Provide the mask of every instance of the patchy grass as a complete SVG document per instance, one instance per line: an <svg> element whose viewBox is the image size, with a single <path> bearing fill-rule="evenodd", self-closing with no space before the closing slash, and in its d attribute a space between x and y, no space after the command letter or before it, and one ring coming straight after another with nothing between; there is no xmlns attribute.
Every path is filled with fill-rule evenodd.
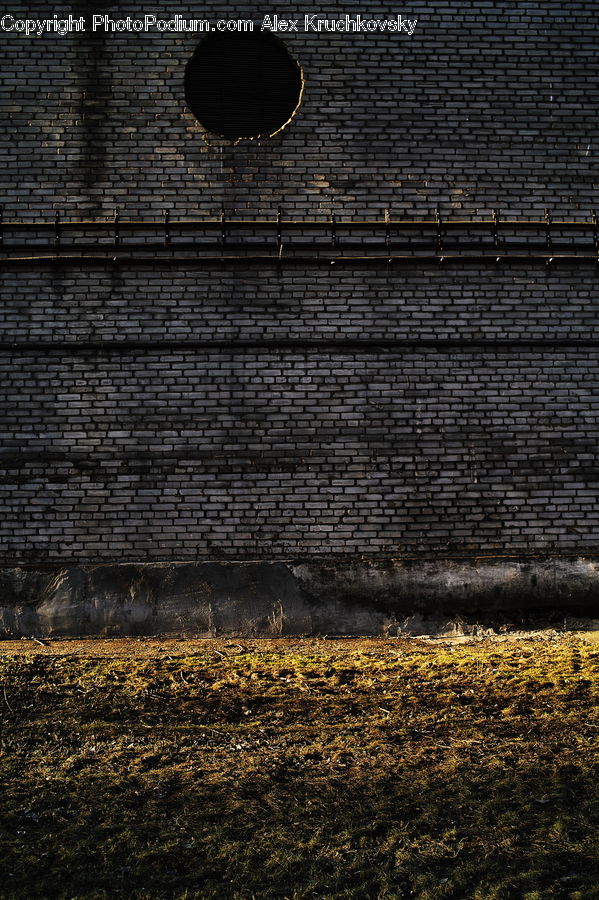
<svg viewBox="0 0 599 900"><path fill-rule="evenodd" d="M420 900L588 900L599 897L597 766L599 649L566 635L549 641L487 642L450 646L410 640L201 641L187 642L128 641L50 644L46 649L27 642L0 644L2 792L1 898L177 898L416 898Z"/></svg>

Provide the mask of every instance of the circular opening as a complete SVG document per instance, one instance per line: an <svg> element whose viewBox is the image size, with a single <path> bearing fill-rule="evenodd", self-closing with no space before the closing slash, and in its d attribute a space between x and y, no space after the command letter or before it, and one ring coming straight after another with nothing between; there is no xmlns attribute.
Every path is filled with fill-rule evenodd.
<svg viewBox="0 0 599 900"><path fill-rule="evenodd" d="M185 77L185 96L187 104L195 116L206 129L228 139L253 138L271 136L286 125L299 105L302 91L302 69L290 56L282 42L273 36L265 34L215 34L208 36L200 43L186 66Z"/></svg>

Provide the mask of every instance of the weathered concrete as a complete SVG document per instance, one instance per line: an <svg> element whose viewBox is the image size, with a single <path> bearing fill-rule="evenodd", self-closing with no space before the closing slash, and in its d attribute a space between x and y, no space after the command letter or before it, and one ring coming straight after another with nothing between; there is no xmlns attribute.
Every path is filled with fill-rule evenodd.
<svg viewBox="0 0 599 900"><path fill-rule="evenodd" d="M325 633L338 634L394 635L409 630L411 617L468 616L480 622L556 612L596 616L599 606L599 559L523 559L351 560L345 559L332 561L144 564L140 563L52 568L6 568L0 572L0 634L7 636L68 637L172 634L194 636L233 634L260 636Z"/></svg>

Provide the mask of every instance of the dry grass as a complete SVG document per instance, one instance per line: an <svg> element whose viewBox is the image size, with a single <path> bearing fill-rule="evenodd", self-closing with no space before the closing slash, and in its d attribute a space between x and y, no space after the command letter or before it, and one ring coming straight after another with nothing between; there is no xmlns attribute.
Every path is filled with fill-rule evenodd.
<svg viewBox="0 0 599 900"><path fill-rule="evenodd" d="M524 640L510 644L477 643L451 647L406 640L189 642L123 641L41 646L25 642L0 644L0 687L3 796L0 897L5 898L279 898L399 898L472 900L588 900L599 897L597 833L598 649L568 635L549 641Z"/></svg>

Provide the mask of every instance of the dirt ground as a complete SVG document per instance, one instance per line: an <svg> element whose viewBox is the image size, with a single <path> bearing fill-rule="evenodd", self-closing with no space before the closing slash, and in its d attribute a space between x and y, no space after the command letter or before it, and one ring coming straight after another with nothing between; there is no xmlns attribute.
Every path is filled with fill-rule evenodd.
<svg viewBox="0 0 599 900"><path fill-rule="evenodd" d="M598 805L599 667L598 630L581 630L385 639L172 640L141 639L34 642L30 640L0 641L1 775L0 898L148 898L403 898L468 900L585 900L599 897Z"/></svg>

